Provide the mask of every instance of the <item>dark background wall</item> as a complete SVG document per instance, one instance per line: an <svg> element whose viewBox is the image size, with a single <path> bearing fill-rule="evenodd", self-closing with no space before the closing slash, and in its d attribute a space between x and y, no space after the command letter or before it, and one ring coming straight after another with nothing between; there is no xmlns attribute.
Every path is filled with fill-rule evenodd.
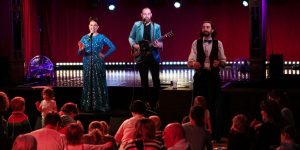
<svg viewBox="0 0 300 150"><path fill-rule="evenodd" d="M41 1L33 0L27 3L31 6L29 18L25 14L24 19L30 19L32 28L31 45L33 49L27 48L25 55L26 57L29 51L34 51L24 60L28 61L28 58L40 53L41 48L45 55L55 62L59 62L80 61L81 59L77 54L77 41L85 34L89 32L88 27L88 16L98 16L100 19L100 32L104 34L114 42L117 47L117 52L112 55L107 61L132 61L130 54L130 48L128 42L128 36L134 22L140 19L140 14L141 10L144 6L148 6L152 9L153 15L153 21L161 24L163 34L171 30L176 34L173 38L167 39L164 43L164 49L162 56L162 61L184 61L187 59L193 40L197 38L201 28L202 21L207 20L212 20L216 25L219 39L223 42L228 60L232 60L249 57L249 12L248 7L243 7L240 0L184 0L181 9L174 9L171 0L156 0L152 1L142 0L127 0L117 1L117 9L113 12L107 11L105 0L45 0ZM300 24L297 14L300 2L296 0L271 0L268 20L267 47L267 57L271 52L276 53L283 54L285 60L299 60L300 38L299 36L300 32L299 28ZM9 24L2 24L3 28L9 28ZM42 38L40 38L39 30L43 32ZM42 46L40 46L40 39L43 39ZM6 47L0 50L6 50L10 47Z"/></svg>

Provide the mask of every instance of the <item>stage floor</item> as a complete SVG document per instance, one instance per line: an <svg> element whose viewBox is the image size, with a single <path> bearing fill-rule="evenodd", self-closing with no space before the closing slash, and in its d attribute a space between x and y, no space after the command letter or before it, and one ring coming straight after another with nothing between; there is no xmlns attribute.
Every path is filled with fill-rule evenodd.
<svg viewBox="0 0 300 150"><path fill-rule="evenodd" d="M140 81L140 77L138 71L131 69L106 69L106 75L107 85L114 87L141 87ZM194 70L186 68L176 68L174 69L166 68L160 70L160 79L162 87L166 87L171 85L171 81L177 81L178 87L189 87L192 85L193 81ZM56 70L55 74L55 78L51 84L51 86L58 87L82 87L83 79L82 74L82 70ZM230 68L225 68L220 71L220 75L222 80L224 84L229 81L243 81L249 79L249 73L243 73L235 71ZM149 85L152 86L152 79L149 71ZM30 82L27 86L32 86Z"/></svg>

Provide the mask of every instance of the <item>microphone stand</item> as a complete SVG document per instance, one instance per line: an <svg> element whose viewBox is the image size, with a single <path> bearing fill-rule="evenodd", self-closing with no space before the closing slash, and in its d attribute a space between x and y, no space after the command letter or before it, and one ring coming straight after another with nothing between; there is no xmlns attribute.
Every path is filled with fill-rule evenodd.
<svg viewBox="0 0 300 150"><path fill-rule="evenodd" d="M93 34L92 32L89 39L90 43L90 97L91 103L92 105L93 95L93 84L92 80L93 72L93 67L92 69L93 65L92 62L93 64L93 55L92 40Z"/></svg>

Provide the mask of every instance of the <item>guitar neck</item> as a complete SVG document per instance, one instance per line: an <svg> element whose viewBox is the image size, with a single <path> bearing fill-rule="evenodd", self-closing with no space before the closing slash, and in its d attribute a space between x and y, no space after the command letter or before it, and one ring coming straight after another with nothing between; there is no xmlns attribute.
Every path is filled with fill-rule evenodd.
<svg viewBox="0 0 300 150"><path fill-rule="evenodd" d="M157 41L161 41L166 37L162 36L161 37L155 40L150 43L149 42L149 46L153 46L154 42Z"/></svg>

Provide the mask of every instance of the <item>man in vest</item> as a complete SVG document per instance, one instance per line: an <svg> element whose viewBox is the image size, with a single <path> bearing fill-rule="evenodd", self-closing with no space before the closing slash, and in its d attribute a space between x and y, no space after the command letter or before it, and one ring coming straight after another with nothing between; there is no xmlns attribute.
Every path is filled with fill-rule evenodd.
<svg viewBox="0 0 300 150"><path fill-rule="evenodd" d="M213 137L214 139L219 140L219 130L221 129L216 127L217 124L216 121L220 121L221 118L218 117L220 113L220 109L221 101L220 102L221 86L220 77L219 73L220 67L224 67L226 64L226 58L223 47L222 42L216 39L216 31L215 27L211 21L204 21L202 25L202 29L200 34L200 38L196 40L192 43L191 51L188 60L188 67L195 69L193 88L193 100L197 96L204 96L207 101L207 106L211 114Z"/></svg>

